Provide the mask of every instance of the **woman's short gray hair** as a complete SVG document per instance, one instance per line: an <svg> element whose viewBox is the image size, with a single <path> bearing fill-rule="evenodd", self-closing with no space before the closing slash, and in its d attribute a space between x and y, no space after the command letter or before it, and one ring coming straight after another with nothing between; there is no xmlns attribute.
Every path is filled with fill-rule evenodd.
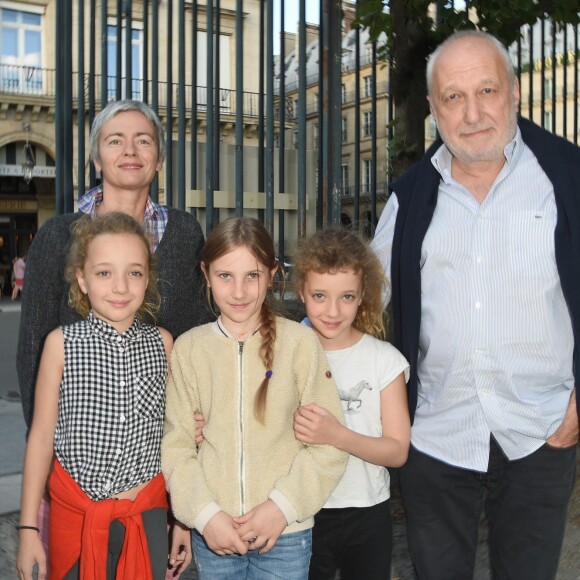
<svg viewBox="0 0 580 580"><path fill-rule="evenodd" d="M427 90L429 95L431 96L433 81L433 74L435 65L437 60L444 48L463 38L478 38L486 41L495 47L501 55L505 63L507 74L512 87L515 81L515 74L512 61L508 51L504 45L499 40L489 33L479 30L460 30L451 35L432 52L427 61L426 74Z"/></svg>
<svg viewBox="0 0 580 580"><path fill-rule="evenodd" d="M92 161L100 161L99 146L99 141L101 132L104 125L118 114L124 112L137 111L144 115L147 120L152 124L155 129L158 149L158 160L162 162L165 158L166 146L164 129L158 116L150 106L140 101L126 99L112 102L100 111L95 117L91 129L89 139L89 156Z"/></svg>

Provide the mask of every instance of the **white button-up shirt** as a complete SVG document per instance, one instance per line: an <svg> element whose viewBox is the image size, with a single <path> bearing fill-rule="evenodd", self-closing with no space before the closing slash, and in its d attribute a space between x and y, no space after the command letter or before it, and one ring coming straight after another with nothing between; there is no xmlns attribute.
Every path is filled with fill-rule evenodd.
<svg viewBox="0 0 580 580"><path fill-rule="evenodd" d="M418 363L418 401L412 433L412 443L418 449L449 464L481 471L487 470L490 432L510 459L521 458L538 449L559 426L564 416L574 384L572 361L574 343L570 318L561 287L555 260L554 233L557 216L553 187L531 151L523 142L518 128L517 136L505 149L506 163L481 204L451 176L451 155L443 145L431 159L441 177L436 208L422 245L421 260L421 324ZM381 217L373 245L389 274L392 239L398 204L393 194Z"/></svg>

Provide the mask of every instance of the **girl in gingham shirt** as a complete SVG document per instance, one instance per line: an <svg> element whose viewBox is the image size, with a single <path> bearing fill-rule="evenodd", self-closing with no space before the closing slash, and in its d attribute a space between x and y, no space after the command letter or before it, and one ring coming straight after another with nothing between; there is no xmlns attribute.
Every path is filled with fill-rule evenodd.
<svg viewBox="0 0 580 580"><path fill-rule="evenodd" d="M172 337L166 330L142 323L138 314L153 314L159 305L149 241L141 226L128 215L114 212L77 221L65 273L71 289L68 303L85 318L80 322L56 329L46 337L38 374L34 415L25 456L17 569L20 578L32 578L33 565L38 564L38 579L43 580L49 567L51 579L164 578L167 565L167 502L163 477L160 472L160 444L163 428L167 355L172 346ZM49 482L51 504L49 566L38 531L37 515L46 480L52 468ZM191 554L188 530L176 524L173 534L171 560L188 564Z"/></svg>

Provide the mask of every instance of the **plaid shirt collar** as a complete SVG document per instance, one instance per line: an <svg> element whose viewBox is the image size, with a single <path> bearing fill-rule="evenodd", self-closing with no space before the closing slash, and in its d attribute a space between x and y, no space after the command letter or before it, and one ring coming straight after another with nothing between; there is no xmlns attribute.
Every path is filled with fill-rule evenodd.
<svg viewBox="0 0 580 580"><path fill-rule="evenodd" d="M168 221L168 207L157 204L148 196L145 208L143 224L147 233L151 239L151 251L155 252L160 243L166 228ZM78 208L81 212L89 215L92 217L96 216L97 208L103 201L103 193L102 186L97 186L89 191L78 200Z"/></svg>

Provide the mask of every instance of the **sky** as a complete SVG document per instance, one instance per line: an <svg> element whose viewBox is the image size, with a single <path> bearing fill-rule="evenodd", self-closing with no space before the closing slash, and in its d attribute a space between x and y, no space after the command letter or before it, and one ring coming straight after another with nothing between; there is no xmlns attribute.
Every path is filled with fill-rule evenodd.
<svg viewBox="0 0 580 580"><path fill-rule="evenodd" d="M285 0L284 4L285 10L285 30L291 32L296 32L297 28L297 24L299 17L299 0ZM318 24L319 22L319 2L315 0L306 0L305 2L306 18L305 16L306 22ZM280 16L281 0L274 0L274 28L277 33L280 29Z"/></svg>

